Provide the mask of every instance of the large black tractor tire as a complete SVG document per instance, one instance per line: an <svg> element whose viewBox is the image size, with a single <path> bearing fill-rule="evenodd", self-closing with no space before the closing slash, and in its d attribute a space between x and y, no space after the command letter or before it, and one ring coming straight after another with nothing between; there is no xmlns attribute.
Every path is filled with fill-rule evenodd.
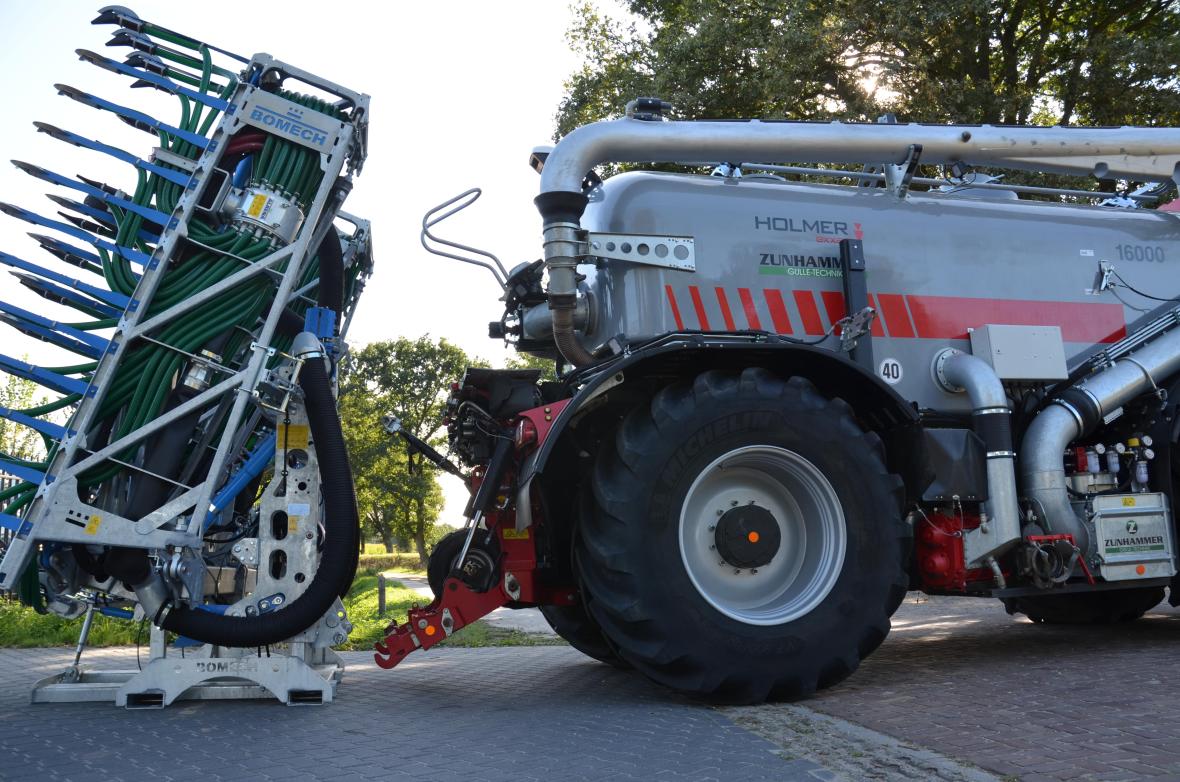
<svg viewBox="0 0 1180 782"><path fill-rule="evenodd" d="M1039 595L1002 599L1009 614L1024 613L1033 623L1063 625L1091 625L1124 623L1138 619L1161 602L1164 597L1164 587L1142 587L1121 590L1055 595Z"/></svg>
<svg viewBox="0 0 1180 782"><path fill-rule="evenodd" d="M576 563L591 614L618 655L651 679L692 697L738 704L804 696L845 679L887 637L890 617L906 593L911 531L902 516L903 482L887 470L882 441L858 427L849 404L824 397L802 377L785 381L762 369L749 368L740 373L709 370L691 382L668 386L628 414L597 457L593 477L594 512L581 525Z"/></svg>
<svg viewBox="0 0 1180 782"><path fill-rule="evenodd" d="M604 635L601 628L582 604L566 606L543 606L539 609L546 620L555 632L577 650L594 659L621 669L627 669L631 667L615 652Z"/></svg>

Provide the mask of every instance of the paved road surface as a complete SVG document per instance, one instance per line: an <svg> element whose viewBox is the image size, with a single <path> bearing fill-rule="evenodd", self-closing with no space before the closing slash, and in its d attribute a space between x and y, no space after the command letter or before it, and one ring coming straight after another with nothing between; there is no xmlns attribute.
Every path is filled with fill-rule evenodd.
<svg viewBox="0 0 1180 782"><path fill-rule="evenodd" d="M271 703L188 703L153 712L119 710L105 704L28 706L28 686L69 662L68 650L0 650L0 779L308 779L321 778L513 780L640 779L913 780L1180 780L1180 685L1171 674L1180 644L1180 612L1165 605L1142 622L1110 628L1050 628L1012 619L996 601L941 598L916 602L912 594L897 615L893 634L850 680L803 703L717 710L687 701L626 673L596 664L563 647L434 650L411 657L392 673L378 670L365 653L346 654L349 668L334 705L296 710ZM89 653L91 665L133 661L133 649Z"/></svg>

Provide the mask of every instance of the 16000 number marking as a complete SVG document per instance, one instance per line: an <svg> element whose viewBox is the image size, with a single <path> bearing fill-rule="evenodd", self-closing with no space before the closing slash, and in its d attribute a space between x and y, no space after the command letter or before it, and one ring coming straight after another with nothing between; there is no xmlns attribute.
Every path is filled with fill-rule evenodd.
<svg viewBox="0 0 1180 782"><path fill-rule="evenodd" d="M1164 249L1160 246L1139 245L1131 244L1119 244L1117 248L1119 259L1125 261L1131 261L1163 263L1165 259L1165 254Z"/></svg>

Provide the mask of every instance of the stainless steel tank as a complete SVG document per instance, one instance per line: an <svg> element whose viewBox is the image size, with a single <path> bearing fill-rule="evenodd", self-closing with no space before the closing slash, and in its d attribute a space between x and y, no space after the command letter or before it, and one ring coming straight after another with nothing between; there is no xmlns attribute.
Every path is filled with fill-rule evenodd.
<svg viewBox="0 0 1180 782"><path fill-rule="evenodd" d="M966 349L969 330L988 324L1060 326L1068 359L1099 343L1112 343L1125 335L1127 323L1157 304L1124 288L1095 292L1100 261L1108 261L1134 288L1165 298L1176 294L1180 256L1180 217L1176 214L987 197L987 191L909 193L903 200L882 189L786 182L770 177L734 178L636 172L615 176L593 191L581 227L596 232L693 236L697 269L689 272L612 260L581 268L593 311L586 346L594 348L621 333L630 343L677 330L766 330L804 340L818 340L845 314L837 243L846 237L863 239L870 303L879 312L872 329L876 371L905 397L931 409L964 410L968 402L932 383L932 361L947 346ZM837 349L838 339L824 343Z"/></svg>

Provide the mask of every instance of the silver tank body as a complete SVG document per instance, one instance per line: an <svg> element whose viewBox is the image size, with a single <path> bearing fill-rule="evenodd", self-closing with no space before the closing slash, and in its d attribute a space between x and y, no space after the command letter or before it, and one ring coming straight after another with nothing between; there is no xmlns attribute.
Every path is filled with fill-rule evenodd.
<svg viewBox="0 0 1180 782"><path fill-rule="evenodd" d="M1110 261L1121 276L1137 289L1166 298L1180 293L1180 215L1146 210L1128 210L956 195L910 193L903 201L880 189L793 183L750 177L740 179L639 172L614 176L593 192L581 226L596 232L690 236L695 239L696 271L688 272L611 260L582 268L595 315L585 342L592 348L621 333L630 343L681 329L723 331L756 328L814 341L844 314L837 242L846 237L864 240L867 286L878 315L872 346L878 370L904 397L933 410L960 411L970 408L964 395L945 392L932 379L934 356L947 345L969 351L968 330L987 324L1054 325L1061 327L1068 360L1097 343L1117 342L1133 319L1157 304L1127 291L1092 293L1100 260ZM838 338L823 343L837 350Z"/></svg>

